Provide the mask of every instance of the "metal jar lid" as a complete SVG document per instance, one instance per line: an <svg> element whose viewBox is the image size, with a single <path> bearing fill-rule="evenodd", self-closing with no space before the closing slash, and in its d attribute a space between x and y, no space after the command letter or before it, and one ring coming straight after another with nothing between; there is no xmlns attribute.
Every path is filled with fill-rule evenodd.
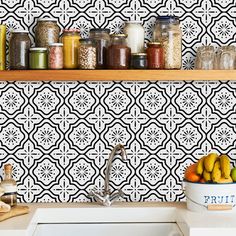
<svg viewBox="0 0 236 236"><path fill-rule="evenodd" d="M52 43L48 46L51 47L62 47L63 45L63 43Z"/></svg>
<svg viewBox="0 0 236 236"><path fill-rule="evenodd" d="M114 37L125 37L125 38L129 35L125 34L112 34L109 36Z"/></svg>
<svg viewBox="0 0 236 236"><path fill-rule="evenodd" d="M161 46L162 45L161 42L157 41L151 41L153 42L148 42L147 45L150 46L148 45L153 46L151 45Z"/></svg>
<svg viewBox="0 0 236 236"><path fill-rule="evenodd" d="M138 57L143 58L147 56L147 54L145 53L132 53L131 56L134 57Z"/></svg>
<svg viewBox="0 0 236 236"><path fill-rule="evenodd" d="M39 47L34 47L29 49L31 51L47 51L47 48Z"/></svg>

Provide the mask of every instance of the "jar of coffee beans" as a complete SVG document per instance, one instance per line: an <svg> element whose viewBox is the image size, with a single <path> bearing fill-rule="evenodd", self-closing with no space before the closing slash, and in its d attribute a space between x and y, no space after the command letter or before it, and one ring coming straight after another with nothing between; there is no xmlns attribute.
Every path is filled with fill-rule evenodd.
<svg viewBox="0 0 236 236"><path fill-rule="evenodd" d="M23 70L28 69L29 65L29 50L31 45L31 41L28 34L30 32L23 30L16 30L11 33L11 35L9 43L9 69L16 70Z"/></svg>
<svg viewBox="0 0 236 236"><path fill-rule="evenodd" d="M111 44L108 48L107 59L107 67L110 69L128 69L130 65L131 54L131 50L127 45L126 41L127 35L125 34L112 34L111 37Z"/></svg>
<svg viewBox="0 0 236 236"><path fill-rule="evenodd" d="M91 39L80 39L80 43L78 55L78 64L80 69L96 69L97 60L96 59L96 46L95 41L94 41Z"/></svg>
<svg viewBox="0 0 236 236"><path fill-rule="evenodd" d="M59 42L59 37L60 29L58 25L57 26L57 21L56 19L46 18L42 18L38 19L36 28L35 29L35 43L36 47L48 47L50 44Z"/></svg>

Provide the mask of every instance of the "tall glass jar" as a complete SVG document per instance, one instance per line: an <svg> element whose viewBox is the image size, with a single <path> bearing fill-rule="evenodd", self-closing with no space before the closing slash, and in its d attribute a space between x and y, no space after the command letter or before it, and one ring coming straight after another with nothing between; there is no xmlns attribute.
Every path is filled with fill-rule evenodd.
<svg viewBox="0 0 236 236"><path fill-rule="evenodd" d="M95 40L96 44L97 56L97 64L96 68L99 69L105 69L106 67L106 59L107 49L110 44L110 34L109 36L110 30L108 29L91 29L90 32L90 38L94 40Z"/></svg>
<svg viewBox="0 0 236 236"><path fill-rule="evenodd" d="M97 56L96 51L96 46L95 41L89 38L85 39L80 39L80 43L78 56L78 60L79 68L82 69L96 69L97 62L96 57Z"/></svg>
<svg viewBox="0 0 236 236"><path fill-rule="evenodd" d="M67 29L63 31L62 39L63 47L63 54L64 58L63 62L65 70L66 69L74 69L78 68L78 53L80 36L79 34L79 30L75 29Z"/></svg>
<svg viewBox="0 0 236 236"><path fill-rule="evenodd" d="M51 44L54 43L58 43L59 41L60 28L59 27L57 24L57 20L56 19L46 18L40 18L39 20L38 18L37 24L35 30L35 43L36 47L47 47Z"/></svg>
<svg viewBox="0 0 236 236"><path fill-rule="evenodd" d="M127 35L125 34L112 34L111 37L111 44L108 48L107 59L107 65L108 69L127 69L130 67L131 51L130 47L128 47L126 41Z"/></svg>
<svg viewBox="0 0 236 236"><path fill-rule="evenodd" d="M141 21L127 21L124 28L124 33L128 35L127 40L127 44L131 49L131 53L139 53L144 51L144 29L142 25L141 26Z"/></svg>
<svg viewBox="0 0 236 236"><path fill-rule="evenodd" d="M16 70L24 70L29 68L29 50L31 45L31 41L28 34L30 32L22 30L12 31L9 43L9 69Z"/></svg>
<svg viewBox="0 0 236 236"><path fill-rule="evenodd" d="M161 16L157 18L157 22L153 35L153 41L160 41L163 45L164 49L165 65L165 69L180 69L182 65L182 32L180 28L179 19L178 17L172 16Z"/></svg>

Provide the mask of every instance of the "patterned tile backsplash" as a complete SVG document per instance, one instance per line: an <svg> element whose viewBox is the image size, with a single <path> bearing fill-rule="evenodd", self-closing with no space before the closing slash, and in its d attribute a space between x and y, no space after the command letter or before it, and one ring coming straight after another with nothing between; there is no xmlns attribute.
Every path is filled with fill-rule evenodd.
<svg viewBox="0 0 236 236"><path fill-rule="evenodd" d="M152 82L114 82L0 82L0 167L7 162L14 164L14 176L18 184L19 200L23 202L44 202L89 201L88 192L96 185L100 190L104 183L104 172L108 156L113 146L118 143L123 143L127 149L128 159L125 163L118 156L114 161L111 173L111 189L122 188L125 193L124 201L181 201L185 197L180 187L185 167L203 155L213 150L229 154L233 164L236 157L236 83L215 81L203 82L166 81ZM180 16L183 32L183 69L193 69L195 51L197 46L212 43L217 46L224 44L232 44L235 40L235 1L231 0L213 1L201 0L165 0L116 0L112 1L98 0L41 0L14 0L8 1L0 0L0 22L8 24L8 31L19 28L29 29L32 39L37 17L56 17L61 27L79 27L83 36L87 35L90 27L108 27L114 32L121 32L125 20L142 20L146 30L146 40L150 39L155 19L158 14L174 14Z"/></svg>

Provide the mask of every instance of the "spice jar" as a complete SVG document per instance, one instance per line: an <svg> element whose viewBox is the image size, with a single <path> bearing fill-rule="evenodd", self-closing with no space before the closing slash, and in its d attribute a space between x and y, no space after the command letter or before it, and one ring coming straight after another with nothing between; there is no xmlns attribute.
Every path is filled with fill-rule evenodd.
<svg viewBox="0 0 236 236"><path fill-rule="evenodd" d="M46 18L40 18L39 20L38 18L37 24L35 30L35 43L36 47L48 47L50 44L59 42L59 37L60 29L58 25L57 26L57 21L56 19Z"/></svg>
<svg viewBox="0 0 236 236"><path fill-rule="evenodd" d="M109 36L110 30L108 29L91 29L90 32L90 38L94 40L95 40L96 44L97 56L97 64L96 68L99 69L105 69L106 67L106 57L107 49L110 44L110 34Z"/></svg>
<svg viewBox="0 0 236 236"><path fill-rule="evenodd" d="M79 31L76 29L67 29L63 31L62 39L63 47L63 55L64 59L63 60L64 68L67 69L74 69L78 68L78 52L80 36L79 35Z"/></svg>
<svg viewBox="0 0 236 236"><path fill-rule="evenodd" d="M131 55L131 68L134 69L146 69L147 67L147 54L145 53L135 53Z"/></svg>
<svg viewBox="0 0 236 236"><path fill-rule="evenodd" d="M28 69L29 65L29 51L31 44L31 42L28 33L30 32L23 30L12 31L9 43L9 69L17 70L21 70Z"/></svg>
<svg viewBox="0 0 236 236"><path fill-rule="evenodd" d="M165 69L180 69L182 64L182 33L180 28L179 19L178 17L172 16L161 16L157 18L157 22L153 35L153 41L158 41L162 42L164 49L165 65Z"/></svg>
<svg viewBox="0 0 236 236"><path fill-rule="evenodd" d="M63 69L63 44L61 43L54 43L50 45L49 44L48 53L48 68L51 69Z"/></svg>
<svg viewBox="0 0 236 236"><path fill-rule="evenodd" d="M78 64L80 69L96 69L96 63L97 65L96 56L96 46L94 41L90 39L80 39L80 43L78 57Z"/></svg>
<svg viewBox="0 0 236 236"><path fill-rule="evenodd" d="M144 29L140 21L127 21L124 28L124 33L128 35L127 40L127 46L131 48L131 53L139 53L144 51Z"/></svg>
<svg viewBox="0 0 236 236"><path fill-rule="evenodd" d="M163 69L164 67L164 62L165 64L164 57L164 51L162 46L160 42L149 42L147 45L148 47L146 51L147 51L147 59L148 69Z"/></svg>
<svg viewBox="0 0 236 236"><path fill-rule="evenodd" d="M29 59L29 65L30 69L47 69L47 48L40 48L34 47L36 48L30 48Z"/></svg>
<svg viewBox="0 0 236 236"><path fill-rule="evenodd" d="M107 67L110 69L128 69L130 65L131 54L131 50L127 45L126 41L127 35L125 34L112 34L111 37L111 44L108 48L107 57Z"/></svg>

